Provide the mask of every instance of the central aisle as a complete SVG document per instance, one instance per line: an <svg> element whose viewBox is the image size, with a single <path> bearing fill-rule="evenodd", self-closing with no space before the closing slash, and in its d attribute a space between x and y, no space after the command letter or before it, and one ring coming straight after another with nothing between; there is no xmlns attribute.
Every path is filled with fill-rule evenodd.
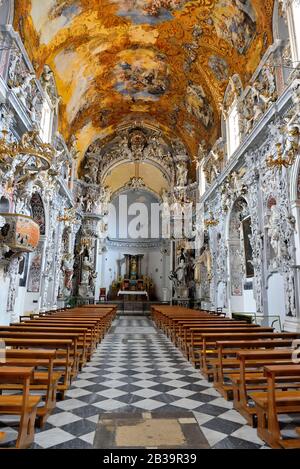
<svg viewBox="0 0 300 469"><path fill-rule="evenodd" d="M122 414L153 411L161 416L180 411L192 411L211 448L260 448L263 443L258 439L256 431L245 424L244 419L232 409L232 404L225 401L199 373L187 361L168 339L155 328L150 320L144 317L123 316L116 319L109 333L100 345L92 361L84 369L68 392L65 400L57 403L57 407L43 430L37 432L35 440L37 448L93 448L95 433L99 419L105 412Z"/></svg>

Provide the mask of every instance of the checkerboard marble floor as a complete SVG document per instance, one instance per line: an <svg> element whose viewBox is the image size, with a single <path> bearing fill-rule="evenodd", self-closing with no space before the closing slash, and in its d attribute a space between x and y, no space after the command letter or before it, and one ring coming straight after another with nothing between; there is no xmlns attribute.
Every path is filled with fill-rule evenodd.
<svg viewBox="0 0 300 469"><path fill-rule="evenodd" d="M264 444L257 436L256 430L249 427L239 413L232 409L232 403L226 402L200 374L186 360L167 338L156 329L151 321L145 317L121 316L115 320L109 333L100 345L91 362L85 367L68 392L64 401L60 401L44 428L36 431L34 448L92 448L99 416L106 412L126 413L154 411L162 414L180 410L192 411L211 448L241 448L250 449L265 448ZM1 426L7 431L11 441L15 440L16 432L8 422L3 422Z"/></svg>

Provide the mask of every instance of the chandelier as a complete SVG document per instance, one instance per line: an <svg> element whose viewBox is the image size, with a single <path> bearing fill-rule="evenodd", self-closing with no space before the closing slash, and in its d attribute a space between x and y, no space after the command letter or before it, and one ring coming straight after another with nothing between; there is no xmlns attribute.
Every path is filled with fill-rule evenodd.
<svg viewBox="0 0 300 469"><path fill-rule="evenodd" d="M43 143L40 140L38 130L32 130L24 133L19 143L8 140L8 130L2 130L2 136L0 139L0 161L7 164L12 162L13 159L22 157L21 160L16 167L16 169L37 172L48 170L55 155L55 150L53 146L49 144Z"/></svg>
<svg viewBox="0 0 300 469"><path fill-rule="evenodd" d="M76 213L76 209L74 208L65 208L64 210L64 214L57 217L57 221L59 222L63 222L70 225L73 224L77 224L81 223L77 220Z"/></svg>
<svg viewBox="0 0 300 469"><path fill-rule="evenodd" d="M215 219L212 211L209 212L210 218L205 220L205 225L207 228L212 227L214 227L218 225L219 223L219 221Z"/></svg>
<svg viewBox="0 0 300 469"><path fill-rule="evenodd" d="M276 146L277 152L277 156L273 157L271 155L267 158L266 163L269 168L279 168L277 169L287 168L291 166L295 163L297 155L296 149L292 149L286 154L284 154L281 143L277 143Z"/></svg>
<svg viewBox="0 0 300 469"><path fill-rule="evenodd" d="M299 152L300 134L300 128L299 124L290 124L294 120L294 116L290 122L287 126L282 127L281 131L282 135L285 135L285 139L284 144L281 140L275 144L276 152L276 156L271 155L266 159L266 163L268 167L273 168L277 168L281 169L290 167L295 163L297 156Z"/></svg>

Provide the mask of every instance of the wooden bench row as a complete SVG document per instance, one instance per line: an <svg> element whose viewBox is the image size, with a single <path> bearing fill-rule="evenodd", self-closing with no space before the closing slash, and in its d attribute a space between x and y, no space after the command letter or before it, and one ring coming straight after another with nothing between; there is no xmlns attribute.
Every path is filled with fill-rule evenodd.
<svg viewBox="0 0 300 469"><path fill-rule="evenodd" d="M0 414L10 415L17 415L21 417L16 448L27 448L32 444L34 436L34 428L35 424L42 427L55 407L57 399L63 399L73 380L85 364L90 360L98 345L108 330L116 314L116 306L111 306L104 308L76 308L72 310L61 311L21 318L21 322L6 326L0 326L0 342L5 344L5 350L1 352L1 356L6 358L0 363ZM39 392L40 396L33 396L32 392ZM20 370L27 371L20 374Z"/></svg>
<svg viewBox="0 0 300 469"><path fill-rule="evenodd" d="M241 324L229 319L222 318L218 320L205 312L197 312L178 307L154 306L152 310L152 318L158 328L163 331L195 366L199 366L201 372L208 380L213 380L214 386L225 399L233 400L234 408L244 416L249 424L257 427L259 437L273 448L300 448L299 428L293 439L285 439L280 431L279 418L280 413L300 413L300 366L293 362L294 341L300 337L300 333L275 333L272 328L264 328L248 324Z"/></svg>

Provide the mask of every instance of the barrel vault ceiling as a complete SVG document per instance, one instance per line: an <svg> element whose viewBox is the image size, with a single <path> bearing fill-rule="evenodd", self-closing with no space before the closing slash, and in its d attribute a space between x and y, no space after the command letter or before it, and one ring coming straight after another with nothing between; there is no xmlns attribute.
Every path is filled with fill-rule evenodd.
<svg viewBox="0 0 300 469"><path fill-rule="evenodd" d="M273 0L56 0L15 0L15 27L20 33L38 75L42 73L44 64L49 65L54 72L61 101L60 130L68 141L75 134L82 157L93 140L113 136L121 125L144 122L161 130L170 136L177 136L185 145L191 157L196 154L199 142L205 139L210 145L220 135L220 105L230 76L237 72L246 84L272 40L272 16Z"/></svg>

